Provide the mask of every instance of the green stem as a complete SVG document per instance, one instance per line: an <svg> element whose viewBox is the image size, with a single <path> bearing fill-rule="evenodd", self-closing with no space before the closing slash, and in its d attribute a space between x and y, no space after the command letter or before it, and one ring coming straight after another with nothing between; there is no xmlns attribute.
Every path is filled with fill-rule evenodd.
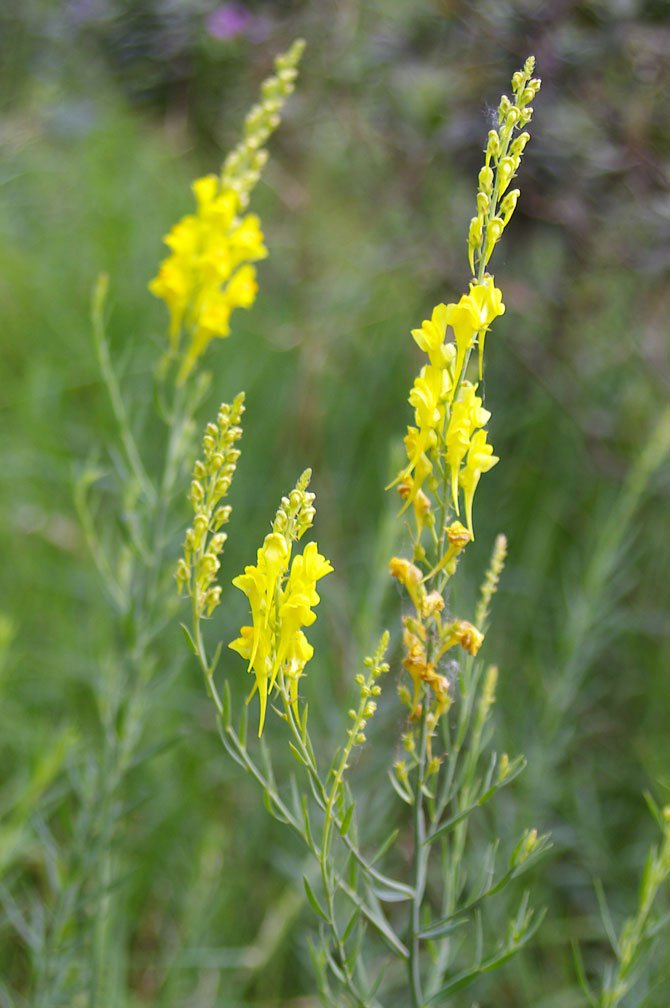
<svg viewBox="0 0 670 1008"><path fill-rule="evenodd" d="M420 732L420 741L413 809L414 858L413 869L413 896L411 910L410 938L408 967L412 1000L412 1008L422 1008L424 1003L422 989L420 951L421 910L426 883L428 850L425 844L426 831L423 789L426 765L428 729L427 720L427 700L425 686L422 695L422 710Z"/></svg>
<svg viewBox="0 0 670 1008"><path fill-rule="evenodd" d="M132 431L116 375L111 362L103 317L106 292L106 279L101 276L94 292L91 317L98 364L109 395L112 408L128 463L147 500L153 503L156 499L156 493L143 464Z"/></svg>

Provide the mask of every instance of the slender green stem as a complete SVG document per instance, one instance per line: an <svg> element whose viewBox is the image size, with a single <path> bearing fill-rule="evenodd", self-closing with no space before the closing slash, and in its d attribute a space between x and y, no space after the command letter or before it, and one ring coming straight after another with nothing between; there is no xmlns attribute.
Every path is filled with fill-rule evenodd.
<svg viewBox="0 0 670 1008"><path fill-rule="evenodd" d="M117 378L112 365L104 322L104 306L107 286L106 277L101 276L94 292L91 314L94 338L99 367L109 395L112 408L128 463L147 500L153 503L156 499L156 493L141 459L129 420Z"/></svg>
<svg viewBox="0 0 670 1008"><path fill-rule="evenodd" d="M424 796L423 791L426 766L428 733L426 691L424 686L422 696L422 707L419 750L413 806L413 828L414 844L413 867L413 896L412 900L408 967L409 973L412 1008L421 1008L424 1004L422 989L420 948L421 912L426 883L428 855L429 851L425 844L426 831L425 824Z"/></svg>

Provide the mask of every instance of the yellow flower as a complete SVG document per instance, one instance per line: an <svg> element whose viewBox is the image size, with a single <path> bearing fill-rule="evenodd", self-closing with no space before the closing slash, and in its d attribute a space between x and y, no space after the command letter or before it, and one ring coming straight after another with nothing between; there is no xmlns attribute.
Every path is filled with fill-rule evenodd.
<svg viewBox="0 0 670 1008"><path fill-rule="evenodd" d="M471 537L474 541L472 521L472 508L474 493L482 473L489 471L500 459L493 455L493 448L486 440L486 431L478 430L473 436L468 453L466 464L460 475L460 482L464 495L468 528Z"/></svg>
<svg viewBox="0 0 670 1008"><path fill-rule="evenodd" d="M476 428L484 426L490 418L490 412L483 408L481 398L476 395L476 387L464 380L461 385L459 400L453 403L445 440L446 448L446 461L451 473L452 497L455 510L459 514L458 503L459 471L461 464L469 449L472 435Z"/></svg>
<svg viewBox="0 0 670 1008"><path fill-rule="evenodd" d="M448 368L452 365L455 354L455 349L451 343L445 344L445 338L447 322L447 307L443 304L439 304L433 310L431 320L424 320L421 328L412 330L412 335L419 348L428 354L432 366L442 369Z"/></svg>
<svg viewBox="0 0 670 1008"><path fill-rule="evenodd" d="M457 304L449 304L446 309L446 321L454 330L457 350L454 374L455 381L457 381L465 362L466 356L477 335L479 344L479 372L481 380L484 340L486 331L495 317L504 313L501 290L495 288L493 277L487 275L481 283L471 282L469 294L462 296Z"/></svg>

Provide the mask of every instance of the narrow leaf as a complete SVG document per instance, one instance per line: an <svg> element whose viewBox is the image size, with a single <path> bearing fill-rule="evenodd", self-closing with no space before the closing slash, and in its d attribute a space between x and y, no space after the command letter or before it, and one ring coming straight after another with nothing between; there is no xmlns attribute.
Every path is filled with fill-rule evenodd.
<svg viewBox="0 0 670 1008"><path fill-rule="evenodd" d="M314 894L307 877L303 875L303 882L307 897L312 907L315 911L326 923L330 923L325 911L323 910Z"/></svg>
<svg viewBox="0 0 670 1008"><path fill-rule="evenodd" d="M409 805L413 805L413 798L402 786L393 772L389 772L388 775L393 788L399 796L403 802Z"/></svg>
<svg viewBox="0 0 670 1008"><path fill-rule="evenodd" d="M194 642L188 629L184 623L180 623L185 638L188 646L194 655L198 656L198 650Z"/></svg>
<svg viewBox="0 0 670 1008"><path fill-rule="evenodd" d="M294 744L289 740L289 747L298 762L302 765L306 767L308 765L300 752Z"/></svg>
<svg viewBox="0 0 670 1008"><path fill-rule="evenodd" d="M428 926L420 931L418 937L423 940L432 940L446 936L469 921L467 917L456 917L452 915L444 919Z"/></svg>
<svg viewBox="0 0 670 1008"><path fill-rule="evenodd" d="M355 806L353 802L352 802L347 809L343 818L339 829L342 836L346 836L350 827Z"/></svg>

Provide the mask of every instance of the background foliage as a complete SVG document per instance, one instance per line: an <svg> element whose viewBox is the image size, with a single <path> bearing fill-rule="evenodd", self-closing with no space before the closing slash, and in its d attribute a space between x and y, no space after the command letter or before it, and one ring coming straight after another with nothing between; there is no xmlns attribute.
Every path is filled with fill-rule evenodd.
<svg viewBox="0 0 670 1008"><path fill-rule="evenodd" d="M260 269L261 293L252 313L237 313L233 338L210 352L213 381L206 415L243 387L247 392L246 427L224 569L231 578L252 556L279 499L307 464L314 468L319 540L338 572L324 584L307 692L327 738L338 739L361 653L368 653L399 602L386 574L395 502L384 495L410 412L405 400L417 363L408 333L434 306L465 288L465 241L489 110L527 54L534 53L543 85L520 181L523 197L493 267L508 308L487 345L492 438L501 460L480 492L477 539L470 562L473 589L496 532L508 533L509 558L486 647L500 667L499 745L530 758L498 825L529 824L553 832L556 853L535 871L547 915L534 948L476 994L481 1004L566 1008L584 1003L575 981L570 940L581 940L588 973L598 976L607 950L593 880L602 879L616 924L632 910L643 857L655 830L640 794L647 787L666 802L669 776L668 468L630 481L669 393L670 125L668 118L670 15L662 0L569 0L563 3L360 0L214 6L204 0L160 2L8 0L0 13L3 76L0 112L0 296L2 303L2 589L0 901L0 1005L31 1003L40 959L53 946L73 991L88 954L82 936L98 895L87 886L96 853L80 843L83 814L95 823L101 785L113 772L104 740L109 709L122 718L126 683L113 673L116 632L72 506L74 474L85 459L106 466L113 428L89 333L89 292L100 268L112 275L111 340L124 364L124 381L138 424L152 413L146 390L164 336L165 312L145 290L161 252L160 237L189 206L189 181L220 163L274 54L300 34L309 41L297 87L256 198L271 255ZM110 897L108 1005L289 1005L312 990L300 922L307 920L295 850L275 830L252 789L223 755L193 663L173 661L182 646L178 629L167 634L140 748L113 809L119 866ZM395 814L377 793L403 720L389 688L356 771L370 789L371 819ZM629 1003L666 1006L670 958L662 945ZM218 634L228 640L239 626L243 604L225 587Z"/></svg>

